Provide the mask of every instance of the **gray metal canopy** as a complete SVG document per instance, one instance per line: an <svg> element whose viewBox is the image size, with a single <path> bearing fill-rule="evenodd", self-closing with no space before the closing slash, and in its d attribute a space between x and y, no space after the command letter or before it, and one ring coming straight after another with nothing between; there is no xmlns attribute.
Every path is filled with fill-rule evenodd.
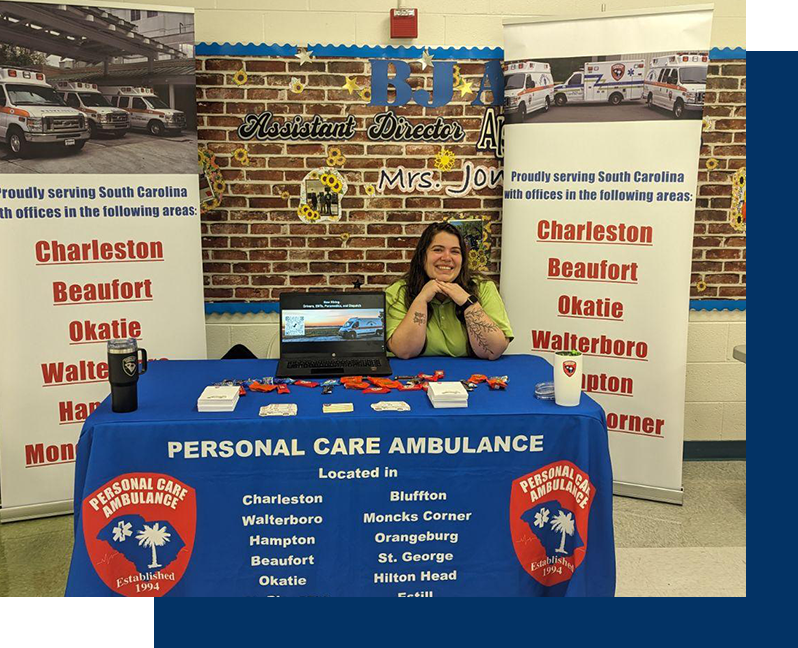
<svg viewBox="0 0 798 648"><path fill-rule="evenodd" d="M180 51L138 33L135 25L99 8L8 2L0 1L0 42L66 58L92 63L104 62L110 58L128 55L144 56L152 61L162 55L168 55L173 58L185 58Z"/></svg>

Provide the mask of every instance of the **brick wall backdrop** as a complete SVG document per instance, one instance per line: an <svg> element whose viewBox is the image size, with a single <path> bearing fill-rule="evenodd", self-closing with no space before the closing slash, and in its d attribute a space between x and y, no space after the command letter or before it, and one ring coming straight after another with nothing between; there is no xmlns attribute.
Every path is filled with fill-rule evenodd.
<svg viewBox="0 0 798 648"><path fill-rule="evenodd" d="M374 196L366 195L367 186L376 184L380 168L428 169L443 146L458 156L453 171L439 172L443 183L459 184L465 160L494 169L501 165L490 152L478 153L475 146L485 107L471 107L474 94L454 100L442 108L426 109L410 103L396 111L414 122L432 122L438 116L457 118L467 132L463 142L441 144L379 143L369 141L364 131L372 116L385 108L368 106L366 100L341 88L350 76L363 88L369 87L370 65L366 59L323 59L301 65L295 57L200 57L197 61L197 95L200 145L213 152L228 185L221 206L203 215L202 224L206 301L274 301L282 290L351 287L357 279L367 288L384 288L406 270L417 237L430 221L441 220L453 212L462 217L490 217L493 248L487 275L498 282L501 236L501 187L473 192L462 198L447 197L444 192L402 193L396 188ZM732 174L745 164L745 61L725 61L710 65L705 110L711 130L705 132L701 154L694 249L692 298L745 298L745 235L734 230L729 223ZM241 142L235 132L245 114L269 110L280 120L300 114L309 119L315 114L334 119L356 116L358 134L347 142ZM309 170L326 165L327 149L337 145L347 160L340 169L350 186L342 202L343 218L337 224L301 223L297 214L301 182ZM460 74L477 88L484 69L482 61L460 62ZM431 90L431 68L424 74L418 62L410 62L413 81ZM305 85L300 95L288 90L293 76ZM234 151L247 148L248 165L234 159ZM237 86L233 76L244 68L247 82ZM719 162L711 173L705 165L710 158ZM702 292L695 286L700 280L707 284ZM481 97L487 104L491 94Z"/></svg>
<svg viewBox="0 0 798 648"><path fill-rule="evenodd" d="M708 70L704 115L710 129L704 131L699 168L691 295L693 299L727 299L746 298L746 234L731 228L729 211L732 194L732 178L737 170L746 166L746 60L729 60L711 63ZM715 170L708 170L707 163L713 160L718 161ZM697 285L703 279L707 289L699 291Z"/></svg>

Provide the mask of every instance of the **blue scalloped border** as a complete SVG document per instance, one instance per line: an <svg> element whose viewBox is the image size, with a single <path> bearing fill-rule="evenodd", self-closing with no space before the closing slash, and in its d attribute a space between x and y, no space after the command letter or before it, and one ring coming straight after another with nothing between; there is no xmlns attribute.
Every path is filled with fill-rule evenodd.
<svg viewBox="0 0 798 648"><path fill-rule="evenodd" d="M428 49L434 58L462 60L475 59L502 59L504 55L503 48L473 47L438 47L358 45L309 44L307 48L314 56L325 57L417 59L422 56L424 49ZM196 55L201 56L296 56L297 46L288 44L222 43L203 43L196 45ZM711 48L709 57L713 60L738 60L746 58L746 50L740 47L732 48Z"/></svg>
<svg viewBox="0 0 798 648"><path fill-rule="evenodd" d="M279 312L279 302L259 302L255 303L233 302L218 302L214 303L205 303L205 314L220 314L274 312ZM730 310L746 311L746 300L690 300L690 309L698 311L715 310Z"/></svg>
<svg viewBox="0 0 798 648"><path fill-rule="evenodd" d="M308 44L307 49L313 56L321 57L383 58L406 59L416 59L421 57L426 48L434 58L463 60L470 59L503 59L503 48L473 47L432 47L410 46L372 46ZM238 43L232 44L228 42L221 44L215 43L199 43L196 47L196 55L201 56L227 55L294 56L297 52L297 46L272 44Z"/></svg>
<svg viewBox="0 0 798 648"><path fill-rule="evenodd" d="M254 303L234 302L218 302L214 303L205 303L205 314L242 313L279 312L279 302L258 302Z"/></svg>
<svg viewBox="0 0 798 648"><path fill-rule="evenodd" d="M712 311L717 310L742 311L746 311L746 300L716 300L690 300L690 309L698 311Z"/></svg>

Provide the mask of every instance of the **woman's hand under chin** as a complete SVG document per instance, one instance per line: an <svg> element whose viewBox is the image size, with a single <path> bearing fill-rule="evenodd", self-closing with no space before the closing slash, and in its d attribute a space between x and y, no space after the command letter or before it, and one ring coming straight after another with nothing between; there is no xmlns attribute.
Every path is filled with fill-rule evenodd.
<svg viewBox="0 0 798 648"><path fill-rule="evenodd" d="M458 284L454 283L438 282L441 291L459 306L462 306L470 297L469 293Z"/></svg>

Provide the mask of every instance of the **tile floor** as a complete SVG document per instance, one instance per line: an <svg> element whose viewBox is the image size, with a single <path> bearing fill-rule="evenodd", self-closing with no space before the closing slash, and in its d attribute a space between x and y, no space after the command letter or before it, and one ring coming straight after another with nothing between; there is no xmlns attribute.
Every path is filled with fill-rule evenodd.
<svg viewBox="0 0 798 648"><path fill-rule="evenodd" d="M618 584L618 596L746 596L746 462L687 462L684 466L685 503L682 507L616 497L614 502ZM72 516L64 516L39 520L11 523L0 526L0 596L61 596L64 592L72 541Z"/></svg>

